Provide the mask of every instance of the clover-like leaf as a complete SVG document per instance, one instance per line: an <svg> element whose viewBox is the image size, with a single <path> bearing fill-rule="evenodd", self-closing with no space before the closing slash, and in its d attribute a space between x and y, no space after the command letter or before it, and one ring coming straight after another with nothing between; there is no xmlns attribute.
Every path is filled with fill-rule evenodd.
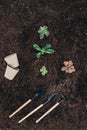
<svg viewBox="0 0 87 130"><path fill-rule="evenodd" d="M51 48L51 44L47 44L43 47L46 49L47 49Z"/></svg>
<svg viewBox="0 0 87 130"><path fill-rule="evenodd" d="M48 72L46 68L46 66L42 66L40 70L42 76L45 76Z"/></svg>
<svg viewBox="0 0 87 130"><path fill-rule="evenodd" d="M39 30L38 31L39 35L40 33L40 39L43 39L45 35L47 38L49 35L48 27L46 26L40 26Z"/></svg>

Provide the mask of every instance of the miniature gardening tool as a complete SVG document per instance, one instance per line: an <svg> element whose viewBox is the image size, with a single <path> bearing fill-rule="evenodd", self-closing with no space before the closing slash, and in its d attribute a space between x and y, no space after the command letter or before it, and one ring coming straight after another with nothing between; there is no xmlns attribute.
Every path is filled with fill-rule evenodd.
<svg viewBox="0 0 87 130"><path fill-rule="evenodd" d="M17 113L30 103L32 101L36 99L37 98L43 97L42 96L44 93L45 92L41 89L37 89L39 90L36 90L33 98L28 100L22 105L14 112L10 115L9 114L9 118L11 118Z"/></svg>
<svg viewBox="0 0 87 130"><path fill-rule="evenodd" d="M65 96L62 95L57 103L53 105L50 109L39 118L36 120L36 123L40 122L40 121L52 111L61 103L65 100Z"/></svg>
<svg viewBox="0 0 87 130"><path fill-rule="evenodd" d="M22 122L34 113L44 106L49 102L53 100L51 99L55 99L54 98L58 93L55 92L53 93L41 104L29 113L17 123L21 123Z"/></svg>

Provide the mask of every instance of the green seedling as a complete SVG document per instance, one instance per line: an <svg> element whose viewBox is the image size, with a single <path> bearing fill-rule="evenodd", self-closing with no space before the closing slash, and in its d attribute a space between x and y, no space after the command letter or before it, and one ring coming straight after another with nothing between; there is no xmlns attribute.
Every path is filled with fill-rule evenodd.
<svg viewBox="0 0 87 130"><path fill-rule="evenodd" d="M45 76L48 72L45 66L42 66L40 70L41 75L44 76Z"/></svg>
<svg viewBox="0 0 87 130"><path fill-rule="evenodd" d="M49 54L53 54L55 52L54 49L52 49L50 44L46 44L45 46L41 48L41 47L38 46L40 45L34 44L33 47L35 50L39 51L36 55L37 58L40 58L42 56L40 55Z"/></svg>
<svg viewBox="0 0 87 130"><path fill-rule="evenodd" d="M39 36L40 34L40 39L43 39L45 35L47 38L49 35L48 27L46 26L40 26L39 31L38 29Z"/></svg>

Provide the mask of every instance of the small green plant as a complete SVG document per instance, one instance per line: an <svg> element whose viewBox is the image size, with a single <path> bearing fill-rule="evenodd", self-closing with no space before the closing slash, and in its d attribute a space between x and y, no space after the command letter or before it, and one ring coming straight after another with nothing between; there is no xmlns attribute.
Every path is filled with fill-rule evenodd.
<svg viewBox="0 0 87 130"><path fill-rule="evenodd" d="M38 31L39 35L40 33L40 39L43 39L45 35L47 38L49 35L48 27L46 26L40 26L39 30Z"/></svg>
<svg viewBox="0 0 87 130"><path fill-rule="evenodd" d="M52 49L50 44L46 44L45 46L41 48L41 47L38 46L40 45L34 44L33 47L35 50L39 51L36 55L37 58L40 58L42 56L40 55L49 54L53 54L55 52L54 49Z"/></svg>
<svg viewBox="0 0 87 130"><path fill-rule="evenodd" d="M45 66L42 66L40 70L41 75L44 76L45 76L48 72Z"/></svg>

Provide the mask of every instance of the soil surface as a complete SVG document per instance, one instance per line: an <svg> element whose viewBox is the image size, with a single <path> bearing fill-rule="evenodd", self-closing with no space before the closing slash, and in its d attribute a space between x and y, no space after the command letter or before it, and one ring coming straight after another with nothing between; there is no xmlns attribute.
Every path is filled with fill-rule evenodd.
<svg viewBox="0 0 87 130"><path fill-rule="evenodd" d="M0 0L0 130L87 130L87 1L85 0L24 0ZM20 64L20 71L14 79L14 80L10 81L4 78L5 68L6 70L6 64L3 58L12 53L17 53ZM24 121L24 122L20 124L16 123L25 115L41 103L42 103L44 99L54 91L58 92L60 94L55 99L29 118ZM34 96L34 91L39 88L42 88L45 92L44 96L38 100L34 101L12 118L10 120L8 117L11 113L27 100ZM45 55L38 59L36 57L36 51L31 47L36 43L42 47L47 43L51 44L53 49L55 49L56 53L51 55ZM58 99L63 93L66 97L66 101L60 105L46 117L42 121L37 124L35 124L36 119L42 115L47 110L58 101ZM76 72L70 74L66 74L60 70L63 66L63 62L66 60L71 60L73 61ZM45 38L41 41L37 32L40 26L44 26L42 25L47 25L49 29L50 34L48 38ZM39 70L44 65L48 68L48 72L46 76L41 76Z"/></svg>

